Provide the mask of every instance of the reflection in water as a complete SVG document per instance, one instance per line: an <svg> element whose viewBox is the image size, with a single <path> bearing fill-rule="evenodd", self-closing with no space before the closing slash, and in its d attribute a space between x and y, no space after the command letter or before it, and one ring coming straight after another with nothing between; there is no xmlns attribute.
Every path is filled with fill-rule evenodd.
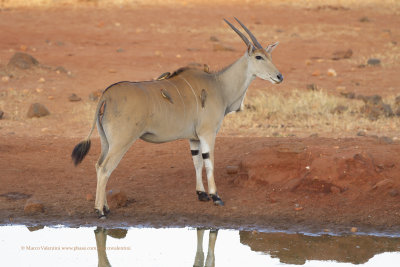
<svg viewBox="0 0 400 267"><path fill-rule="evenodd" d="M2 226L0 230L0 248L3 266L96 266L124 266L128 263L132 266L216 266L220 267L249 266L281 266L287 264L305 264L305 266L338 266L342 262L348 262L347 266L365 263L365 266L397 266L400 259L400 237L354 236L309 236L300 234L270 233L224 230L213 230L197 229L195 233L192 229L170 229L132 228L128 229L82 228L75 229L71 228L26 227L16 226Z"/></svg>
<svg viewBox="0 0 400 267"><path fill-rule="evenodd" d="M346 236L332 236L328 235L318 236L309 236L301 234L273 233L264 233L244 231L239 231L241 243L249 246L253 251L262 252L270 255L274 258L279 258L282 263L293 264L303 264L308 260L317 260L326 261L331 260L339 262L346 262L356 264L366 263L370 259L377 254L388 252L393 252L400 251L400 238L369 236L358 236L354 235Z"/></svg>
<svg viewBox="0 0 400 267"><path fill-rule="evenodd" d="M205 230L203 229L197 229L197 247L195 259L193 266L194 267L214 267L215 265L215 257L214 252L216 240L217 238L218 230L212 229L210 230L209 235L208 251L206 260L204 265L203 239Z"/></svg>
<svg viewBox="0 0 400 267"><path fill-rule="evenodd" d="M125 238L127 234L127 230L125 229L110 229L108 230L101 227L97 227L94 231L95 235L97 249L98 259L98 266L101 267L107 267L111 266L111 265L108 259L106 251L106 247L107 235L108 235L114 238L121 239Z"/></svg>
<svg viewBox="0 0 400 267"><path fill-rule="evenodd" d="M205 263L204 262L203 240L205 229L197 228L197 247L196 254L194 262L193 267L215 267L215 258L214 251L218 232L219 231L215 229L211 229L209 233L209 239L207 257ZM107 235L116 238L121 239L126 237L127 233L127 229L106 229L101 227L97 227L94 231L95 235L97 249L98 259L98 267L110 267L111 265L109 261L107 256L106 247Z"/></svg>

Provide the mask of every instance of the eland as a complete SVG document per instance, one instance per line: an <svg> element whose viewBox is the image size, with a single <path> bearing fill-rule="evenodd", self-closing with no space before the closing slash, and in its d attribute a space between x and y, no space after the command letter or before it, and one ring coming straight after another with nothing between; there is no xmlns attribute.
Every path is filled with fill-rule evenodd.
<svg viewBox="0 0 400 267"><path fill-rule="evenodd" d="M165 73L155 80L139 82L117 82L104 90L96 108L94 121L87 138L75 146L71 156L75 165L79 165L90 149L90 138L96 124L100 136L101 146L101 154L96 164L97 180L97 186L95 204L95 210L100 218L105 218L110 211L106 199L106 184L111 174L132 144L138 139L153 143L161 143L181 139L188 139L196 175L196 193L199 201L208 201L212 199L214 204L223 206L224 203L218 194L214 178L214 149L215 139L225 115L229 113L241 110L247 89L252 81L257 77L275 84L280 84L284 78L272 62L271 53L278 44L276 43L263 47L245 25L235 18L248 35L252 42L240 31L228 21L224 19L227 24L239 35L246 45L246 53L232 64L218 72L210 73L207 68L203 69L186 67L179 69L173 73ZM202 167L205 166L208 186L207 194L202 181Z"/></svg>

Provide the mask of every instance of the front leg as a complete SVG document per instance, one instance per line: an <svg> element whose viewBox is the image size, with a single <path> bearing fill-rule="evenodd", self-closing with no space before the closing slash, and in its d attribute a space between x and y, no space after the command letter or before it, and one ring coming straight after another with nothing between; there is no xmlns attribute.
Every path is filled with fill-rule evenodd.
<svg viewBox="0 0 400 267"><path fill-rule="evenodd" d="M208 195L205 191L202 179L203 160L201 154L201 152L200 141L196 140L191 140L189 141L193 162L195 167L196 175L196 192L199 200L202 201L209 201L210 199Z"/></svg>
<svg viewBox="0 0 400 267"><path fill-rule="evenodd" d="M214 154L215 134L211 134L213 135L207 135L199 136L202 153L202 157L206 170L208 186L208 191L210 196L214 202L215 205L223 206L225 204L224 203L218 195L216 186L214 178Z"/></svg>

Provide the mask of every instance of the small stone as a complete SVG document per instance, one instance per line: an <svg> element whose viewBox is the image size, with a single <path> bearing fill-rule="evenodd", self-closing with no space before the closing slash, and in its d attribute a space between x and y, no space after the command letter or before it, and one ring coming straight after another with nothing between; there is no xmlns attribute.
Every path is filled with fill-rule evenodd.
<svg viewBox="0 0 400 267"><path fill-rule="evenodd" d="M117 53L121 53L126 51L125 50L121 48L120 48L116 50Z"/></svg>
<svg viewBox="0 0 400 267"><path fill-rule="evenodd" d="M74 93L72 94L68 97L69 101L73 102L80 101L81 101L81 98Z"/></svg>
<svg viewBox="0 0 400 267"><path fill-rule="evenodd" d="M4 76L0 79L4 82L8 82L10 79L10 77L8 76Z"/></svg>
<svg viewBox="0 0 400 267"><path fill-rule="evenodd" d="M357 131L357 136L361 136L365 137L367 135L366 131L362 130L358 132Z"/></svg>
<svg viewBox="0 0 400 267"><path fill-rule="evenodd" d="M356 233L358 230L358 228L356 227L352 227L351 230L352 233Z"/></svg>
<svg viewBox="0 0 400 267"><path fill-rule="evenodd" d="M44 205L40 202L37 200L33 198L31 198L27 200L26 203L24 207L24 213L27 214L31 215L41 213L45 212L44 211Z"/></svg>
<svg viewBox="0 0 400 267"><path fill-rule="evenodd" d="M294 209L295 211L299 211L303 210L303 207L295 207Z"/></svg>
<svg viewBox="0 0 400 267"><path fill-rule="evenodd" d="M63 73L67 74L68 72L64 67L60 66L57 67L53 70L55 70L57 74Z"/></svg>
<svg viewBox="0 0 400 267"><path fill-rule="evenodd" d="M48 96L49 101L50 100L54 100L54 96Z"/></svg>
<svg viewBox="0 0 400 267"><path fill-rule="evenodd" d="M0 112L0 120L3 119L4 113L1 109Z"/></svg>
<svg viewBox="0 0 400 267"><path fill-rule="evenodd" d="M315 76L320 76L320 74L321 74L319 70L316 70L310 75Z"/></svg>
<svg viewBox="0 0 400 267"><path fill-rule="evenodd" d="M365 23L366 22L370 22L370 19L368 17L364 16L365 17L362 17L358 20L361 22Z"/></svg>
<svg viewBox="0 0 400 267"><path fill-rule="evenodd" d="M8 63L7 66L13 68L17 68L25 70L39 65L39 63L35 58L28 54L20 52L16 52L18 53L15 53Z"/></svg>
<svg viewBox="0 0 400 267"><path fill-rule="evenodd" d="M219 43L217 43L213 45L213 50L216 51L234 51L236 50L231 47L223 45Z"/></svg>
<svg viewBox="0 0 400 267"><path fill-rule="evenodd" d="M89 201L93 201L94 199L94 198L93 194L88 193L87 195L86 193L86 200Z"/></svg>
<svg viewBox="0 0 400 267"><path fill-rule="evenodd" d="M43 89L41 88L37 88L34 90L38 93L44 92L43 91Z"/></svg>
<svg viewBox="0 0 400 267"><path fill-rule="evenodd" d="M226 168L227 174L237 174L239 170L239 167L237 166L227 166Z"/></svg>
<svg viewBox="0 0 400 267"><path fill-rule="evenodd" d="M210 41L215 42L219 42L219 39L215 36L211 36L210 39Z"/></svg>
<svg viewBox="0 0 400 267"><path fill-rule="evenodd" d="M376 66L381 64L381 60L379 59L374 58L370 58L369 60L368 58L367 64L372 66Z"/></svg>
<svg viewBox="0 0 400 267"><path fill-rule="evenodd" d="M109 205L110 208L116 208L125 207L127 204L127 198L126 193L118 189L114 189L116 190L110 190L107 194L107 201Z"/></svg>
<svg viewBox="0 0 400 267"><path fill-rule="evenodd" d="M327 228L322 231L326 232L330 232L330 229L327 229Z"/></svg>
<svg viewBox="0 0 400 267"><path fill-rule="evenodd" d="M328 68L327 75L332 77L336 77L337 75L336 71L334 69L330 68L329 70Z"/></svg>
<svg viewBox="0 0 400 267"><path fill-rule="evenodd" d="M115 73L118 72L114 69L109 69L108 72L111 73Z"/></svg>
<svg viewBox="0 0 400 267"><path fill-rule="evenodd" d="M398 190L394 189L393 189L389 191L389 195L393 197L395 197L399 195L399 194Z"/></svg>
<svg viewBox="0 0 400 267"><path fill-rule="evenodd" d="M38 82L43 83L45 82L45 78L41 77L38 81Z"/></svg>
<svg viewBox="0 0 400 267"><path fill-rule="evenodd" d="M332 59L335 60L346 59L351 58L352 54L353 56L353 51L350 49L344 51L343 50L337 51L334 52L332 56Z"/></svg>
<svg viewBox="0 0 400 267"><path fill-rule="evenodd" d="M49 110L43 105L39 103L33 103L29 108L27 115L28 118L39 117L41 117L46 116L50 114Z"/></svg>

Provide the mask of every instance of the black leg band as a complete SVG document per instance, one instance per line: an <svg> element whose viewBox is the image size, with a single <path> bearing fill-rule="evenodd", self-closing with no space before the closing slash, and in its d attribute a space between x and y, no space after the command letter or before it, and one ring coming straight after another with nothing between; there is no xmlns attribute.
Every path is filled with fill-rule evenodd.
<svg viewBox="0 0 400 267"><path fill-rule="evenodd" d="M191 150L192 157L193 156L195 156L199 154L199 150Z"/></svg>
<svg viewBox="0 0 400 267"><path fill-rule="evenodd" d="M209 157L209 153L202 153L202 158L204 159L208 159Z"/></svg>

